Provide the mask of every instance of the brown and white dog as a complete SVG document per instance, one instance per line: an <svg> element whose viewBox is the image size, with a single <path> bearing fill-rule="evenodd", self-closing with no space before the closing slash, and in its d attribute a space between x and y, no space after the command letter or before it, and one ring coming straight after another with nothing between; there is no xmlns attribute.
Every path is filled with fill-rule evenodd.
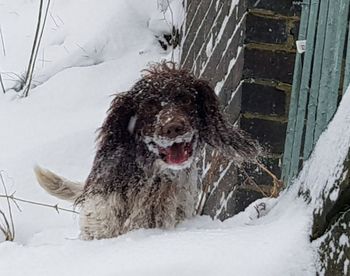
<svg viewBox="0 0 350 276"><path fill-rule="evenodd" d="M254 162L260 153L260 146L242 131L232 126L224 117L220 111L217 96L207 82L194 77L186 71L177 69L173 63L160 63L147 70L141 79L127 92L116 95L113 101L97 138L97 151L91 171L84 185L72 182L39 167L34 168L39 183L48 193L62 199L70 200L81 208L80 217L81 239L97 239L115 237L134 229L143 228L166 228L175 226L179 222L194 215L199 190L196 163L204 145L207 144L221 151L238 163L249 161Z"/></svg>

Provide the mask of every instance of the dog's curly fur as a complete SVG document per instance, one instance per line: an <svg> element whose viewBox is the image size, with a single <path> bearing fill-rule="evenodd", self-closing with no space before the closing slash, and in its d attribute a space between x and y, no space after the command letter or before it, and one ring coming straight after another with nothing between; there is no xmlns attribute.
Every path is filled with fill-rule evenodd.
<svg viewBox="0 0 350 276"><path fill-rule="evenodd" d="M231 125L224 117L220 110L218 99L208 82L194 77L185 70L177 70L174 63L161 63L153 66L144 72L143 76L128 92L117 94L113 101L97 138L97 151L91 171L83 187L78 189L76 183L72 183L46 170L37 167L35 171L39 182L48 192L59 197L74 200L76 205L81 206L81 238L86 239L97 239L114 237L133 229L141 228L172 227L184 219L194 215L199 189L198 184L196 163L204 145L207 144L221 151L239 164L243 162L254 162L261 151L259 145L241 130ZM169 158L176 163L169 164Z"/></svg>

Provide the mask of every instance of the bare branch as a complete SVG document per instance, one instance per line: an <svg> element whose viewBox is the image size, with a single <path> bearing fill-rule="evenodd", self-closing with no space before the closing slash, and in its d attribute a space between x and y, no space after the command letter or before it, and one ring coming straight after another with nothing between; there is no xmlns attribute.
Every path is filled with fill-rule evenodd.
<svg viewBox="0 0 350 276"><path fill-rule="evenodd" d="M251 185L253 184L264 197L269 197L261 187L249 176L245 169L241 168L242 171L246 177L246 181L247 179Z"/></svg>
<svg viewBox="0 0 350 276"><path fill-rule="evenodd" d="M203 213L204 207L208 199L211 195L213 190L212 188L214 181L214 177L215 173L219 170L220 165L222 165L222 159L218 153L214 150L212 154L211 166L207 173L207 178L204 183L202 187L202 191L201 192L196 210L196 214L202 215ZM273 182L273 186L265 187L267 186L262 187L255 182L248 174L246 170L242 167L239 168L245 176L244 184L251 185L256 189L256 191L261 193L265 197L277 197L282 189L283 187L283 182L274 174L261 163L258 161L254 162L262 171L266 173L272 178Z"/></svg>
<svg viewBox="0 0 350 276"><path fill-rule="evenodd" d="M51 0L48 0L46 7L44 16L43 23L41 24L43 5L44 0L41 0L40 2L38 20L37 27L36 31L33 45L30 59L27 71L26 79L26 83L24 88L23 97L27 97L28 96L32 81L35 65L37 59L38 53L44 30L45 27Z"/></svg>
<svg viewBox="0 0 350 276"><path fill-rule="evenodd" d="M55 209L59 214L59 211L63 211L72 213L79 214L77 211L69 209L59 207L58 204L53 205L37 202L20 198L14 196L14 194L10 195L8 195L0 194L0 198L6 198L10 199L14 201L26 203L39 206L51 208Z"/></svg>
<svg viewBox="0 0 350 276"><path fill-rule="evenodd" d="M2 44L3 51L3 55L6 56L6 50L5 45L4 38L1 26L0 24L0 36Z"/></svg>
<svg viewBox="0 0 350 276"><path fill-rule="evenodd" d="M21 211L21 209L17 202L21 202L44 207L52 208L58 213L61 211L68 212L76 214L79 214L79 212L70 209L64 208L59 207L58 204L52 205L33 201L20 198L14 196L15 192L10 195L8 193L2 171L0 171L0 181L3 187L5 193L0 195L0 199L2 198L6 199L8 208L8 218L4 211L0 209L0 231L5 235L5 240L9 241L13 241L15 236L15 231L13 215L11 202L16 206L19 211Z"/></svg>
<svg viewBox="0 0 350 276"><path fill-rule="evenodd" d="M0 71L0 85L4 94L6 93L3 81L2 76Z"/></svg>
<svg viewBox="0 0 350 276"><path fill-rule="evenodd" d="M15 235L14 221L13 219L12 210L9 197L7 199L8 211L10 219L11 227L9 229L12 235L12 240L14 239ZM8 196L7 190L6 187L2 173L0 171L0 180L1 182L6 196Z"/></svg>
<svg viewBox="0 0 350 276"><path fill-rule="evenodd" d="M10 226L7 218L4 212L0 210L0 214L3 218L3 220L5 225L0 225L0 229L2 233L3 232L6 241L13 241L14 238L11 232Z"/></svg>
<svg viewBox="0 0 350 276"><path fill-rule="evenodd" d="M165 0L166 4L165 6L164 3L165 2L160 3L158 0L158 9L160 6L161 11L163 15L163 19L169 27L171 31L171 37L169 45L171 48L171 61L175 62L174 61L174 46L173 44L175 40L176 33L174 33L175 28L174 23L174 14L170 4L170 2L169 0ZM171 22L169 23L166 17L166 13L168 9L169 9L171 17Z"/></svg>
<svg viewBox="0 0 350 276"><path fill-rule="evenodd" d="M266 173L272 178L273 182L273 188L271 192L271 197L277 197L282 189L284 185L283 181L277 178L275 174L274 174L263 165L262 163L258 162L257 161L257 165Z"/></svg>
<svg viewBox="0 0 350 276"><path fill-rule="evenodd" d="M39 11L37 25L33 44L27 71L26 74L25 80L26 86L28 85L30 77L31 74L32 76L33 65L33 61L35 53L36 48L37 46L40 29L42 14L42 9L44 0L41 0L40 3L39 7ZM25 88L24 96L26 97L28 95L29 91L29 88L26 92L27 88Z"/></svg>

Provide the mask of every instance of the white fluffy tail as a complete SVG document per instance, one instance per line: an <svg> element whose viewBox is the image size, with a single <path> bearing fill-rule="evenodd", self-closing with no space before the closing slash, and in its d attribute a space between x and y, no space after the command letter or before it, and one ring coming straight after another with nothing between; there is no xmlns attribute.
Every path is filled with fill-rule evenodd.
<svg viewBox="0 0 350 276"><path fill-rule="evenodd" d="M34 169L35 174L38 181L42 188L48 192L49 194L54 196L58 198L70 201L75 201L76 198L80 196L83 191L83 185L80 183L70 181L64 178L59 176L48 170L42 168L37 165Z"/></svg>

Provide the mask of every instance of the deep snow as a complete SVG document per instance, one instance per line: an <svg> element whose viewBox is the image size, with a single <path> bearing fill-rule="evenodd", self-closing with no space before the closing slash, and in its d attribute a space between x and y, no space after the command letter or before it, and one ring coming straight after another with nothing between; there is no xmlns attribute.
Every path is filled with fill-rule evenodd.
<svg viewBox="0 0 350 276"><path fill-rule="evenodd" d="M36 89L32 89L28 98L19 99L10 87L15 87L14 74L21 74L27 65L33 36L38 1L22 0L0 0L0 24L6 48L5 57L0 44L0 72L13 72L2 74L6 79L7 94L0 94L0 166L10 193L16 191L16 196L70 208L70 205L51 197L36 184L32 169L37 163L74 180L82 181L88 174L95 151L95 131L101 124L113 93L126 90L140 76L140 72L148 63L171 57L171 53L164 53L153 36L168 26L163 19L156 0L60 0L53 1L35 76ZM310 172L304 171L293 187L278 199L266 199L256 202L245 211L224 222L214 221L206 217L198 217L183 223L175 229L165 230L138 230L114 239L87 242L78 240L78 217L69 213L57 214L54 210L20 203L22 213L15 210L16 242L0 242L0 275L218 275L315 275L315 255L313 246L309 243L310 223L312 205L307 206L297 195L300 184L315 180L310 175L324 170L330 172L341 163L343 156L341 152L334 150L331 165L320 161L322 154L314 154L306 167ZM332 132L342 131L348 122L350 114L344 107L332 129L321 137L323 148L341 142ZM255 207L262 203L266 205L265 217L257 218ZM172 0L178 24L180 9L177 0ZM349 145L349 135L346 131L347 138L341 140L344 147ZM0 208L5 209L5 201L0 199ZM326 181L327 175L322 175L322 181Z"/></svg>

